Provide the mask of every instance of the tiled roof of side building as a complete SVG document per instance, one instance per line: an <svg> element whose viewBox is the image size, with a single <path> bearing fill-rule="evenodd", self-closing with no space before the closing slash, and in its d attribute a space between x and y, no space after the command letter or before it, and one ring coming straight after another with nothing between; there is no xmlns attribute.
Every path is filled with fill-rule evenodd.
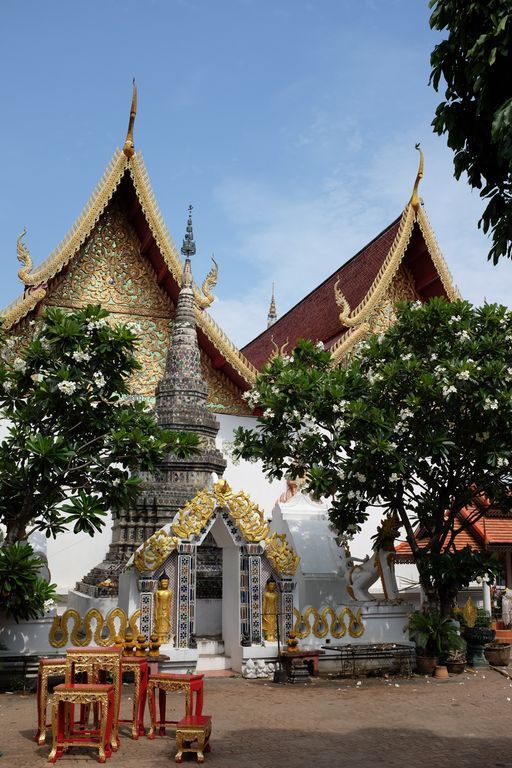
<svg viewBox="0 0 512 768"><path fill-rule="evenodd" d="M394 221L374 239L284 315L249 343L241 350L247 359L258 369L267 361L276 345L280 347L287 342L290 350L300 338L308 338L316 341L321 339L328 347L341 336L344 330L340 325L338 308L335 300L334 285L339 277L340 288L352 308L358 306L365 297L389 251L397 234L401 217Z"/></svg>

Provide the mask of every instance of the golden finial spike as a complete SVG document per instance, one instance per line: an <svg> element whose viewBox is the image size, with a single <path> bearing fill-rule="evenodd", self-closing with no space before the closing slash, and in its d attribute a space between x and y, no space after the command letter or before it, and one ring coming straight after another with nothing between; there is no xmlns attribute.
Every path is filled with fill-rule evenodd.
<svg viewBox="0 0 512 768"><path fill-rule="evenodd" d="M267 329L277 320L277 315L275 299L274 282L272 284L272 293L270 305L268 314L267 319Z"/></svg>
<svg viewBox="0 0 512 768"><path fill-rule="evenodd" d="M137 109L137 90L135 81L135 77L133 80L133 89L129 123L128 129L123 151L127 158L131 158L135 152L134 148L133 135L134 122L135 120Z"/></svg>
<svg viewBox="0 0 512 768"><path fill-rule="evenodd" d="M424 158L423 152L420 147L420 143L419 142L415 145L415 149L419 151L420 155L420 159L418 171L414 185L413 191L411 196L410 203L415 211L417 212L421 204L421 200L418 194L418 190L419 184L423 176Z"/></svg>

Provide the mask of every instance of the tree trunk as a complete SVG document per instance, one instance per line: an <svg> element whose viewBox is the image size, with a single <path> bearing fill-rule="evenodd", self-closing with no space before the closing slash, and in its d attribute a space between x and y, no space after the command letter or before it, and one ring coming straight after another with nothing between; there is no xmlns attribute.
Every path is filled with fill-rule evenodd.
<svg viewBox="0 0 512 768"><path fill-rule="evenodd" d="M457 592L450 588L440 585L437 589L439 600L440 613L442 617L446 617L448 618L452 616L452 610L457 593Z"/></svg>
<svg viewBox="0 0 512 768"><path fill-rule="evenodd" d="M26 526L17 519L6 522L6 529L5 544L13 544L19 541L25 540L26 536Z"/></svg>

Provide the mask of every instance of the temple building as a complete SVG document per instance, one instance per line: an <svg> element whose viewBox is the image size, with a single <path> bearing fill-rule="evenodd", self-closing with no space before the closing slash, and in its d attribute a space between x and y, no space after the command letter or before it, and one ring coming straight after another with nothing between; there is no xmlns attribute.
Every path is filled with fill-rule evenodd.
<svg viewBox="0 0 512 768"><path fill-rule="evenodd" d="M99 302L116 320L136 322L140 337L137 353L142 368L131 379L132 394L156 403L157 419L165 426L196 430L206 438L207 450L199 459L186 462L164 461L158 478L147 478L137 507L113 521L113 530L97 538L70 563L65 548L76 544L59 542L59 553L49 552L53 578L63 587L72 588L77 581L82 594L98 595L98 583L117 575L120 567L153 532L170 522L178 509L206 485L209 473L224 474L233 489L245 489L268 517L282 488L265 480L259 467L243 462L235 467L227 449L237 425L251 426L255 419L242 395L253 386L258 370L276 350L290 348L301 337L322 341L339 364L367 334L382 331L393 322L395 301L403 299L426 301L433 296L459 297L417 192L423 172L423 155L411 197L398 217L377 236L284 315L278 318L273 290L267 328L239 350L208 313L218 275L215 263L200 287L193 281L190 258L196 252L190 216L181 257L158 209L141 154L135 150L133 134L137 99L134 89L128 132L123 148L116 151L101 180L72 228L48 259L35 268L22 234L18 240L19 276L23 284L23 295L3 311L4 327L21 346L33 331L31 324L48 305L72 309ZM208 539L205 544L205 572L219 563L214 541Z"/></svg>

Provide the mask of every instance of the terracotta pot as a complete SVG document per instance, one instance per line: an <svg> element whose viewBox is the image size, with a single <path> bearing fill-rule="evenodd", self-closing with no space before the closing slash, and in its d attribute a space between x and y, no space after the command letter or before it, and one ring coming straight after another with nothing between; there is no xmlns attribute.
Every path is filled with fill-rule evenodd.
<svg viewBox="0 0 512 768"><path fill-rule="evenodd" d="M434 670L434 677L438 679L448 679L449 675L448 670L446 665L436 665L435 669Z"/></svg>
<svg viewBox="0 0 512 768"><path fill-rule="evenodd" d="M432 675L436 666L437 666L439 661L438 657L432 657L416 655L416 669L419 674Z"/></svg>
<svg viewBox="0 0 512 768"><path fill-rule="evenodd" d="M484 653L485 657L489 663L494 666L508 666L511 654L511 644L496 642L484 648Z"/></svg>

